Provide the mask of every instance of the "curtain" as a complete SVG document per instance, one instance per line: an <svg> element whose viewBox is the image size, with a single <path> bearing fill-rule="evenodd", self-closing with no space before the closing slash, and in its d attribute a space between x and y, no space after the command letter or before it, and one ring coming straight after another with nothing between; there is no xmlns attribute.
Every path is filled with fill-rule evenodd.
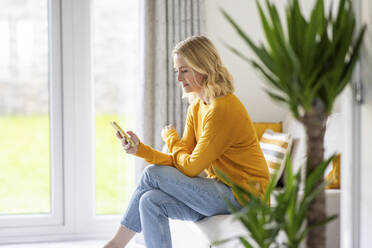
<svg viewBox="0 0 372 248"><path fill-rule="evenodd" d="M138 112L138 127L137 132L142 142L155 148L160 150L164 143L161 138L160 132L165 125L172 124L175 126L180 136L182 136L188 104L187 99L182 99L182 89L176 79L173 67L173 59L171 53L175 44L189 36L204 33L205 19L204 0L141 0L141 13L140 28L141 32L140 57L140 86L141 90L140 97L141 106ZM137 176L147 164L141 159L137 159L136 164Z"/></svg>

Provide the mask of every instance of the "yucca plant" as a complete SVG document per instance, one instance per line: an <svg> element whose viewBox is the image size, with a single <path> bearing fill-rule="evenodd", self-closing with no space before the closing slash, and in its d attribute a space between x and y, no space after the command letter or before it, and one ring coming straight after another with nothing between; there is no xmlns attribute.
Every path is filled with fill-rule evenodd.
<svg viewBox="0 0 372 248"><path fill-rule="evenodd" d="M274 193L276 178L273 177L263 198L258 197L240 186L235 184L219 171L216 172L230 184L244 206L241 210L236 209L233 204L226 200L229 205L229 209L233 213L235 218L241 222L246 228L248 232L247 236L233 237L239 239L244 246L248 248L258 247L263 248L283 247L298 248L308 232L317 226L321 226L337 217L331 216L312 225L305 225L306 214L312 201L323 191L326 183L322 183L323 173L334 157L333 156L321 163L307 178L304 191L300 190L303 179L301 171L294 174L292 170L291 161L287 157L285 178L286 182L284 188ZM231 240L231 239L213 242L216 246ZM273 207L269 205L271 195L275 198ZM285 235L278 235L283 232Z"/></svg>
<svg viewBox="0 0 372 248"><path fill-rule="evenodd" d="M256 0L261 22L266 39L264 44L257 45L243 30L228 13L222 10L223 14L239 35L254 52L258 59L251 59L236 49L227 45L235 53L249 63L261 73L271 87L265 90L271 98L287 105L295 118L304 125L307 137L307 160L306 171L309 175L324 159L324 148L323 141L326 129L326 122L328 117L332 112L333 106L336 98L350 81L358 56L366 27L364 26L356 33L356 21L351 0L339 0L337 12L333 13L332 3L329 11L325 11L324 0L317 0L308 19L304 17L298 0L288 0L286 7L286 29L283 25L275 5L268 0L263 0L265 8ZM308 224L312 225L326 218L325 201L324 191L310 204L307 219ZM310 231L307 241L307 247L325 247L325 225Z"/></svg>
<svg viewBox="0 0 372 248"><path fill-rule="evenodd" d="M275 213L275 209L270 207L270 196L274 189L276 180L275 177L271 180L267 190L263 198L259 198L240 186L233 183L227 176L217 169L216 170L217 174L223 178L231 185L232 189L237 195L239 199L243 204L244 208L239 210L225 197L222 195L227 203L230 211L234 216L238 220L244 225L248 232L246 236L239 236L224 240L219 240L213 243L214 247L234 239L238 238L245 247L252 247L269 248L276 241L280 228L276 220Z"/></svg>

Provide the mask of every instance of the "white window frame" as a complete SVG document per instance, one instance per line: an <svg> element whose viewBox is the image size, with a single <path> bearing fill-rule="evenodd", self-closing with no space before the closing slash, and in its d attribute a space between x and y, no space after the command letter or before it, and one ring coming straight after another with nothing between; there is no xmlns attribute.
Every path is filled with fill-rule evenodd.
<svg viewBox="0 0 372 248"><path fill-rule="evenodd" d="M357 63L352 80L353 84L344 91L343 96L343 104L342 109L344 118L344 124L346 128L345 137L344 151L350 151L343 154L341 160L341 179L342 185L340 207L340 236L341 240L340 243L342 248L351 247L369 247L370 244L363 243L361 238L364 230L362 224L366 221L371 221L362 217L363 211L361 200L363 199L362 182L362 171L366 164L361 160L367 157L366 149L370 149L366 141L363 145L365 138L362 133L363 127L369 122L365 120L362 123L364 113L363 108L356 100L356 85L363 81L360 61ZM361 9L365 0L358 0L353 3L356 16L356 26L358 30L361 27L362 13ZM364 40L368 39L365 34Z"/></svg>
<svg viewBox="0 0 372 248"><path fill-rule="evenodd" d="M6 236L17 235L17 227L21 226L26 229L31 226L44 226L61 225L63 222L63 190L62 186L63 184L61 175L63 171L62 156L63 143L62 134L62 120L61 89L60 42L58 29L59 25L58 21L59 17L58 7L57 5L59 1L53 1L48 4L48 13L49 31L49 49L50 53L49 58L49 73L48 77L49 85L49 106L50 136L50 167L51 197L50 201L51 205L51 213L41 214L34 214L24 215L20 214L8 215L0 215L0 229L1 227L0 237ZM54 29L50 28L54 25Z"/></svg>
<svg viewBox="0 0 372 248"><path fill-rule="evenodd" d="M66 188L66 192L74 192L74 196L66 197L71 199L70 213L73 213L73 218L75 221L75 232L83 236L88 235L108 237L114 233L120 222L121 215L107 215L97 216L95 209L95 163L94 159L95 149L95 113L94 108L95 104L92 65L92 1L88 0L70 0L62 2L62 13L66 13L63 24L63 40L64 56L63 61L64 75L70 77L64 83L65 92L74 93L70 95L65 94L64 102L70 104L66 108L64 122L64 126L69 133L66 136L66 144L75 144L65 150L65 156L71 158L71 165L74 164L67 173L66 178L74 178L74 182L70 181ZM69 51L66 55L65 51Z"/></svg>
<svg viewBox="0 0 372 248"><path fill-rule="evenodd" d="M51 116L51 178L53 194L52 215L34 215L0 216L0 244L9 243L48 241L96 238L110 238L119 226L121 215L96 215L95 206L95 171L94 160L95 148L94 144L95 140L94 86L92 72L92 0L49 0L48 4L49 28L49 77L50 83L49 87Z"/></svg>

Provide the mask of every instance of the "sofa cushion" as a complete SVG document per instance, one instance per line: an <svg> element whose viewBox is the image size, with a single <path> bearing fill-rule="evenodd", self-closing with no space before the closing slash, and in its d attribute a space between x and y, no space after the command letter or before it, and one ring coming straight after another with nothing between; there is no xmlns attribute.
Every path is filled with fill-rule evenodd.
<svg viewBox="0 0 372 248"><path fill-rule="evenodd" d="M270 177L273 177L276 173L277 177L275 183L277 183L283 172L286 162L286 157L289 153L291 147L292 141L290 134L282 133L275 132L269 129L267 129L264 133L260 140L260 145L265 158L269 169Z"/></svg>
<svg viewBox="0 0 372 248"><path fill-rule="evenodd" d="M325 180L327 183L326 189L339 189L340 187L340 154L337 154L334 158L332 162L332 169L328 174L325 179Z"/></svg>
<svg viewBox="0 0 372 248"><path fill-rule="evenodd" d="M298 172L302 167L305 163L306 159L306 134L303 125L294 118L291 113L288 113L285 117L283 124L283 132L291 134L292 140L291 158L292 166L294 173Z"/></svg>

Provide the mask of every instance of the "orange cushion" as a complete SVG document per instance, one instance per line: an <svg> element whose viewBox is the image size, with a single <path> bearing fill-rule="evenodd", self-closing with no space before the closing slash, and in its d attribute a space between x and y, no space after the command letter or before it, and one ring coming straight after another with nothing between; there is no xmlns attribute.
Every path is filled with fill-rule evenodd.
<svg viewBox="0 0 372 248"><path fill-rule="evenodd" d="M332 162L332 169L326 177L325 180L327 184L326 189L340 189L340 154L337 154L334 158Z"/></svg>
<svg viewBox="0 0 372 248"><path fill-rule="evenodd" d="M276 122L278 123L270 122L255 122L253 123L256 131L258 140L260 140L262 136L266 129L271 129L272 131L281 133L282 131L282 122Z"/></svg>

